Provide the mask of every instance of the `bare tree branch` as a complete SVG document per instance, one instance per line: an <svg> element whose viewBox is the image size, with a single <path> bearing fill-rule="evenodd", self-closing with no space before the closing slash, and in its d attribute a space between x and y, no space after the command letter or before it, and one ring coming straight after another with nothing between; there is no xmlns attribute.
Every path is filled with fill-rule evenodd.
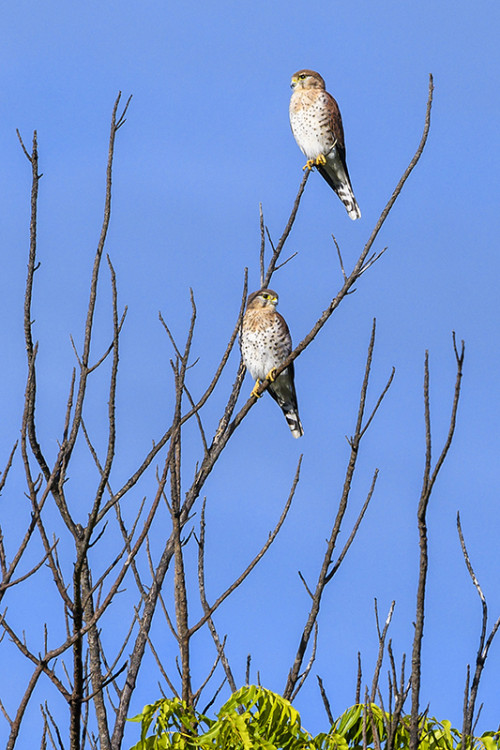
<svg viewBox="0 0 500 750"><path fill-rule="evenodd" d="M419 702L421 671L421 647L423 635L425 598L428 563L428 550L426 512L434 484L450 447L454 433L460 393L465 348L462 340L460 353L456 347L455 333L453 333L453 343L456 362L456 377L452 407L447 438L433 470L432 471L430 401L429 392L429 357L426 351L424 367L424 401L426 440L425 463L423 482L417 513L420 555L419 577L417 593L415 631L413 640L411 682L412 698L410 732L410 750L417 750L419 739Z"/></svg>
<svg viewBox="0 0 500 750"><path fill-rule="evenodd" d="M265 247L265 229L263 211L262 207L262 203L259 203L259 210L260 232L261 241L260 246L260 254L259 258L260 270L260 284L261 288L264 288L264 275L265 271L264 269Z"/></svg>
<svg viewBox="0 0 500 750"><path fill-rule="evenodd" d="M495 622L487 638L488 609L486 600L472 566L465 543L460 520L460 514L457 512L457 528L464 560L471 579L480 599L482 608L482 622L474 674L469 692L470 671L467 665L467 676L465 689L463 719L462 740L465 747L472 746L472 737L475 705L481 677L490 646L500 626L500 616Z"/></svg>
<svg viewBox="0 0 500 750"><path fill-rule="evenodd" d="M284 231L275 249L273 249L273 254L268 266L262 286L262 288L268 287L272 276L276 269L276 265L282 250L294 224L302 196L309 176L310 170L305 170L290 216Z"/></svg>
<svg viewBox="0 0 500 750"><path fill-rule="evenodd" d="M385 647L385 641L388 629L392 620L395 604L394 599L392 602L382 632L380 630L378 612L377 599L375 598L374 603L377 632L379 641L379 648L376 666L372 683L372 687L370 697L370 702L374 702L376 693L378 686L380 672L382 664Z"/></svg>
<svg viewBox="0 0 500 750"><path fill-rule="evenodd" d="M330 725L334 725L334 720L330 705L321 677L317 674L317 678L322 699L323 703Z"/></svg>
<svg viewBox="0 0 500 750"><path fill-rule="evenodd" d="M316 657L317 645L318 633L318 629L319 631L317 620L314 623L314 630L313 643L311 651L311 655L307 665L299 680L298 681L290 700L293 701L302 687L311 670Z"/></svg>
<svg viewBox="0 0 500 750"><path fill-rule="evenodd" d="M356 689L355 700L355 704L359 704L360 702L362 679L362 670L361 655L358 650L357 659L358 664L357 673Z"/></svg>
<svg viewBox="0 0 500 750"><path fill-rule="evenodd" d="M194 625L190 629L190 634L192 634L200 628L231 593L238 588L266 553L278 534L287 516L299 481L302 458L302 454L299 459L296 471L290 492L286 503L279 520L266 542L244 571L240 575L217 599L213 605L209 606L205 598L202 602L205 613L203 617ZM205 535L204 514L204 504L202 510L199 547L202 554ZM203 553L198 563L203 563ZM200 581L200 592L202 588L201 580L204 580L203 575ZM201 564L201 572L205 569Z"/></svg>
<svg viewBox="0 0 500 750"><path fill-rule="evenodd" d="M7 583L0 583L0 595L3 591L24 581L36 573L42 566L47 560L49 556L56 547L57 542L55 542L50 549L38 563L26 573L12 581L12 580Z"/></svg>

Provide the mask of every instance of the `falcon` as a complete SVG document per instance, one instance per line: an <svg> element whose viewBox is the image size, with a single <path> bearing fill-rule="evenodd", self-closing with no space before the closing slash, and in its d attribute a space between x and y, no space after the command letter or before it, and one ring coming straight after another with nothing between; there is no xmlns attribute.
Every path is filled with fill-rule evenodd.
<svg viewBox="0 0 500 750"><path fill-rule="evenodd" d="M288 327L284 319L275 309L278 302L278 294L268 288L251 293L248 297L246 310L243 318L240 339L241 353L247 369L256 382L251 394L258 397L257 390L261 382L267 379L271 382L267 390L283 411L294 438L299 438L304 434L299 416L294 381L294 367L293 362L276 377L275 371L287 358L292 350L292 342Z"/></svg>
<svg viewBox="0 0 500 750"><path fill-rule="evenodd" d="M290 123L295 140L307 159L304 169L311 169L315 165L322 176L344 204L350 218L354 220L362 216L353 192L346 163L344 137L341 115L337 102L325 89L325 82L321 75L315 71L304 69L294 74L291 80L292 94L289 107Z"/></svg>

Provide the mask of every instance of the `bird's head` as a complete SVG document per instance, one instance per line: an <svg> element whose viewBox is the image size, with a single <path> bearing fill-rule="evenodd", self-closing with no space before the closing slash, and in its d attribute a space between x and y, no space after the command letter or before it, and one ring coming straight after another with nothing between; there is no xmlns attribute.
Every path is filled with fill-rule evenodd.
<svg viewBox="0 0 500 750"><path fill-rule="evenodd" d="M295 73L292 77L291 82L291 86L293 90L302 89L308 89L315 88L325 90L325 84L324 80L320 74L314 71L308 69L304 69Z"/></svg>
<svg viewBox="0 0 500 750"><path fill-rule="evenodd" d="M275 308L278 302L278 296L275 291L268 289L262 289L252 293L248 296L247 309L253 309L269 307Z"/></svg>

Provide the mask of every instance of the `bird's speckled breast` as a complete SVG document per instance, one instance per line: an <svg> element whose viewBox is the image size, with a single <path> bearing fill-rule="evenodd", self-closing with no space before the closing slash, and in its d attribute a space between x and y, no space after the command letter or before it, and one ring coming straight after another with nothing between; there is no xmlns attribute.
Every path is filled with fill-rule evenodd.
<svg viewBox="0 0 500 750"><path fill-rule="evenodd" d="M245 364L251 375L256 380L262 380L266 377L270 370L279 366L291 352L291 339L285 322L278 312L259 310L247 311L245 318L245 323L241 337L241 350Z"/></svg>
<svg viewBox="0 0 500 750"><path fill-rule="evenodd" d="M326 155L332 148L334 144L334 139L331 127L327 96L325 92L296 91L292 95L290 102L290 121L293 134L297 143L304 154L309 159L315 159L320 155Z"/></svg>

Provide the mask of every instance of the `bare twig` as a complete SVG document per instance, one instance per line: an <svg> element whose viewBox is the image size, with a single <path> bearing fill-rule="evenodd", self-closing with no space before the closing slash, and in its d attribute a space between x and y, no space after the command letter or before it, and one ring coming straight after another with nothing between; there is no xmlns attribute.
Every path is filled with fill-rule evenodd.
<svg viewBox="0 0 500 750"><path fill-rule="evenodd" d="M42 713L44 716L44 718L48 717L48 719L52 725L57 737L58 745L59 750L64 750L64 745L59 728L52 715L48 707L47 701L46 700L43 707L41 706ZM50 733L50 737L54 748L56 748L56 746L51 733ZM47 722L47 728L50 732L50 729Z"/></svg>
<svg viewBox="0 0 500 750"><path fill-rule="evenodd" d="M390 722L388 729L387 750L393 750L395 744L396 736L405 702L410 689L411 682L408 680L405 686L405 656L403 653L399 683L396 672L395 662L392 650L391 641L388 641L388 650L391 667L392 679L389 675L389 689L393 691L395 700L394 711L392 712L391 704L388 709L391 713Z"/></svg>
<svg viewBox="0 0 500 750"><path fill-rule="evenodd" d="M262 207L262 203L259 203L260 234L261 238L260 249L259 263L260 267L260 287L264 289L264 273L265 241L265 229L263 211Z"/></svg>
<svg viewBox="0 0 500 750"><path fill-rule="evenodd" d="M302 687L309 674L311 670L316 657L318 634L318 629L319 631L317 620L314 623L314 630L313 643L309 660L307 665L296 685L295 689L291 696L290 700L293 701Z"/></svg>
<svg viewBox="0 0 500 750"><path fill-rule="evenodd" d="M375 598L374 603L377 632L379 641L379 647L377 661L374 673L370 698L370 702L374 702L380 674L385 646L385 641L388 629L393 615L395 604L394 599L392 602L382 632L380 630L378 612L377 599Z"/></svg>
<svg viewBox="0 0 500 750"><path fill-rule="evenodd" d="M353 526L350 534L339 556L326 577L326 582L328 583L337 571L346 555L349 548L354 540L362 520L373 495L378 475L378 469L375 469L372 482L364 503L360 511L357 519Z"/></svg>
<svg viewBox="0 0 500 750"><path fill-rule="evenodd" d="M330 725L334 725L334 720L330 704L321 677L317 674L317 679L323 703Z"/></svg>
<svg viewBox="0 0 500 750"><path fill-rule="evenodd" d="M5 468L0 478L0 492L2 491L5 485L7 478L9 472L12 465L12 462L18 445L18 441L16 441L12 449L10 454Z"/></svg>
<svg viewBox="0 0 500 750"><path fill-rule="evenodd" d="M362 682L362 669L361 654L358 650L357 659L357 679L356 684L355 705L360 703L361 690Z"/></svg>
<svg viewBox="0 0 500 750"><path fill-rule="evenodd" d="M457 513L457 528L464 560L471 579L480 599L482 608L482 622L474 674L469 693L470 675L469 665L467 668L467 674L465 690L462 735L464 746L472 745L472 740L474 713L478 690L481 677L490 646L500 626L500 616L495 622L487 638L486 635L487 631L488 613L487 602L472 566L463 535L459 513Z"/></svg>
<svg viewBox="0 0 500 750"><path fill-rule="evenodd" d="M204 707L201 713L205 715L210 707L212 706L216 699L226 682L226 678L225 677L223 681L222 681L210 700Z"/></svg>
<svg viewBox="0 0 500 750"><path fill-rule="evenodd" d="M18 736L22 720L30 699L37 684L38 680L42 673L42 666L38 663L29 681L28 685L18 706L15 718L10 724L10 735L6 746L6 750L11 750L14 746Z"/></svg>
<svg viewBox="0 0 500 750"><path fill-rule="evenodd" d="M309 176L310 170L305 170L290 216L284 231L277 245L273 250L273 254L270 261L262 284L262 288L266 288L269 284L272 276L276 268L277 263L280 256L281 252L294 224L302 196Z"/></svg>
<svg viewBox="0 0 500 750"><path fill-rule="evenodd" d="M345 270L343 261L339 244L338 243L335 236L334 236L332 232L332 238L336 248L340 266L341 271L344 282L344 284L347 280L347 276Z"/></svg>
<svg viewBox="0 0 500 750"><path fill-rule="evenodd" d="M36 573L42 566L47 560L49 556L54 550L57 544L57 540L50 548L49 550L39 562L25 574L19 577L14 580L10 580L8 583L0 582L0 595L6 589L16 585L27 579Z"/></svg>

